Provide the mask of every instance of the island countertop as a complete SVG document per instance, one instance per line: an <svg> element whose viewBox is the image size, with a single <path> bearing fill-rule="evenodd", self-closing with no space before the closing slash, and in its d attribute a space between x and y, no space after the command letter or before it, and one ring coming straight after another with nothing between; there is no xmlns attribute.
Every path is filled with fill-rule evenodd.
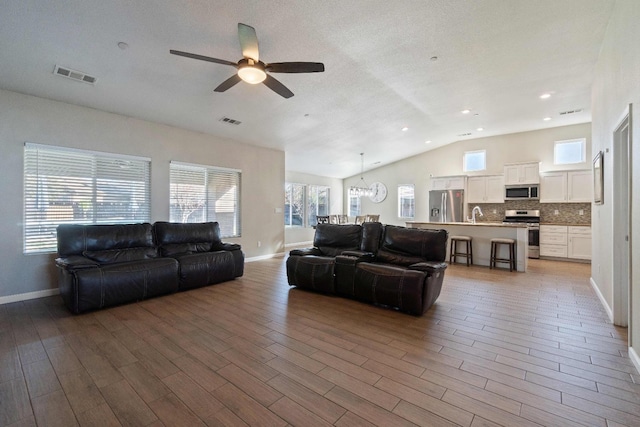
<svg viewBox="0 0 640 427"><path fill-rule="evenodd" d="M478 222L474 223L466 222L447 222L443 223L412 221L407 221L405 225L409 228L432 229L444 229L449 232L449 236L458 235L468 236L472 238L473 260L473 265L480 265L489 266L491 250L491 238L507 238L516 240L516 269L520 272L525 272L528 266L528 239L529 231L526 224L521 223L511 224L505 224L497 222ZM499 258L507 258L508 254L506 245L500 245L499 252ZM447 247L447 260L449 260L450 247ZM505 267L502 264L498 267Z"/></svg>
<svg viewBox="0 0 640 427"><path fill-rule="evenodd" d="M438 225L457 226L471 226L475 227L480 226L496 227L519 228L527 228L527 224L521 223L513 223L491 222L483 222L479 221L475 223L467 222L442 222L438 223L430 222L407 221L405 226L412 228L419 228L418 226L422 225L426 225L434 227Z"/></svg>

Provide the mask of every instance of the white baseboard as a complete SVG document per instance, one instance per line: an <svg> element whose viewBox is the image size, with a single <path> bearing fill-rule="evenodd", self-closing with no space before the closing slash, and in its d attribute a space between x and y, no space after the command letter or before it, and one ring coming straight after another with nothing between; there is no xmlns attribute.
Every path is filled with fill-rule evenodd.
<svg viewBox="0 0 640 427"><path fill-rule="evenodd" d="M629 358L630 358L639 374L640 374L640 357L632 347L628 347Z"/></svg>
<svg viewBox="0 0 640 427"><path fill-rule="evenodd" d="M606 311L610 321L613 323L614 321L613 313L611 308L604 297L601 293L597 285L593 279L593 277L590 278L590 283L592 288L595 292Z"/></svg>
<svg viewBox="0 0 640 427"><path fill-rule="evenodd" d="M52 296L60 294L58 288L44 290L31 292L0 297L0 305L16 302L34 299Z"/></svg>

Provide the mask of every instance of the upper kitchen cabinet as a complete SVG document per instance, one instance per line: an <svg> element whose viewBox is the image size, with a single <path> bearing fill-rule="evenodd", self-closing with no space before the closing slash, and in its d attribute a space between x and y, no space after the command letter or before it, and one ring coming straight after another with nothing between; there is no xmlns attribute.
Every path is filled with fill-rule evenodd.
<svg viewBox="0 0 640 427"><path fill-rule="evenodd" d="M468 177L467 182L467 203L504 203L504 177L501 175L496 175L494 176L480 176Z"/></svg>
<svg viewBox="0 0 640 427"><path fill-rule="evenodd" d="M449 176L445 177L431 177L431 190L436 190L465 189L465 176Z"/></svg>
<svg viewBox="0 0 640 427"><path fill-rule="evenodd" d="M541 178L540 193L540 203L552 203L579 202L586 203L591 202L593 193L592 186L592 177L591 170L579 170L575 171L547 172L542 174Z"/></svg>
<svg viewBox="0 0 640 427"><path fill-rule="evenodd" d="M529 163L505 164L504 167L504 184L507 185L534 184L540 183L539 168L539 162L527 162Z"/></svg>

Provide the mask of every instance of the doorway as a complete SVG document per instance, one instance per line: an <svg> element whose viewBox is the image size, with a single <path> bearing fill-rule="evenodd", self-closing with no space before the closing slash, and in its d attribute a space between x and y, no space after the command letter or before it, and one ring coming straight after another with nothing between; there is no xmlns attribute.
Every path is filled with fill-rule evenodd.
<svg viewBox="0 0 640 427"><path fill-rule="evenodd" d="M632 106L630 103L625 115L613 133L613 159L612 164L613 190L612 194L613 218L613 310L614 324L620 326L627 327L629 322L630 287L631 275L631 252L630 248L631 228L631 125Z"/></svg>

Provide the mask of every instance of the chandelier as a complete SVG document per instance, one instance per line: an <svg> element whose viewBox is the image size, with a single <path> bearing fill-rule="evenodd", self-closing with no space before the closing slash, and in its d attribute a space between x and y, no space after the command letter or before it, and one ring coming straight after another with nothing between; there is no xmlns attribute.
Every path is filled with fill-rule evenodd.
<svg viewBox="0 0 640 427"><path fill-rule="evenodd" d="M360 179L356 186L351 186L349 192L350 196L361 198L359 197L368 197L372 195L372 191L371 190L366 182L363 177L364 163L364 153L360 153L361 159L361 172Z"/></svg>

